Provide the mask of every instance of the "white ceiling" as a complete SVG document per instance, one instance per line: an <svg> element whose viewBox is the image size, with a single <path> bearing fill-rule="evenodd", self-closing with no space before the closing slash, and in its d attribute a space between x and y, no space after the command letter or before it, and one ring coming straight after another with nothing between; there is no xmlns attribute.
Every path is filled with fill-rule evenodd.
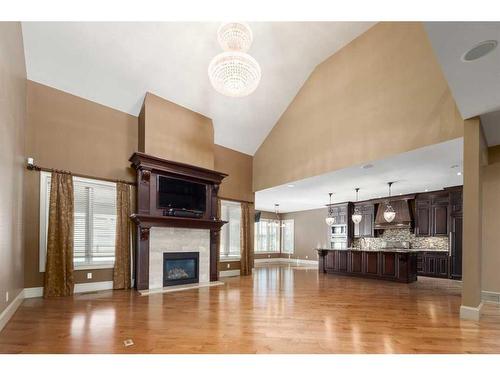
<svg viewBox="0 0 500 375"><path fill-rule="evenodd" d="M274 211L274 203L280 204L280 212L291 212L324 207L328 202L328 192L334 192L333 202L355 201L355 188L360 187L359 200L365 200L388 195L387 181L395 181L392 191L394 195L436 190L440 190L444 187L462 185L463 177L456 174L462 171L463 161L463 138L453 140L426 147L382 160L371 162L372 168L366 169L359 165L291 183L294 187L288 187L289 184L275 187L257 192L255 197L256 209L267 211ZM456 164L458 168L450 168Z"/></svg>
<svg viewBox="0 0 500 375"><path fill-rule="evenodd" d="M22 22L28 80L29 79L134 115L139 113L144 94L148 91L214 119L215 143L250 154L255 152L310 74L314 67L372 26L374 22L270 22L250 23L255 40L249 52L260 63L262 70L262 80L256 91L246 98L228 98L219 94L211 87L207 74L207 68L211 59L222 51L216 40L216 34L219 23L140 23Z"/></svg>
<svg viewBox="0 0 500 375"><path fill-rule="evenodd" d="M500 110L500 47L496 48L493 52L475 61L469 62L464 62L460 59L466 52L480 42L493 39L500 41L500 22L426 22L425 27L459 109L464 119L494 111Z"/></svg>

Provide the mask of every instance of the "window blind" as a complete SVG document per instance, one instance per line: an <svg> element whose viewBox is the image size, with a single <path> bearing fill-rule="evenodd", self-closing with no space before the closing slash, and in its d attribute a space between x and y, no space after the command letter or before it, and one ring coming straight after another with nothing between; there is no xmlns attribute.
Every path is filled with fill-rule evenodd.
<svg viewBox="0 0 500 375"><path fill-rule="evenodd" d="M74 265L76 269L80 266L109 265L114 264L115 252L116 218L116 184L102 181L73 177L74 197ZM48 213L50 197L50 173L42 175L41 194L41 238L43 235L43 249L41 247L41 256L43 251L43 261L41 257L40 269L43 271L46 251L46 239L48 227Z"/></svg>

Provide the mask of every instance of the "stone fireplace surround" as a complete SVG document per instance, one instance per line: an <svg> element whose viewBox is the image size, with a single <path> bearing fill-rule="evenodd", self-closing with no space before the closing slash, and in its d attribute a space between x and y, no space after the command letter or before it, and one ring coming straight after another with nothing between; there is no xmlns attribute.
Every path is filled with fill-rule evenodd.
<svg viewBox="0 0 500 375"><path fill-rule="evenodd" d="M153 227L150 231L150 247L149 251L150 255L149 270L149 289L159 289L163 287L163 253L190 252L199 252L199 283L208 283L210 280L210 231L206 229L172 228Z"/></svg>
<svg viewBox="0 0 500 375"><path fill-rule="evenodd" d="M136 151L130 159L137 176L137 213L130 215L136 225L137 233L137 248L134 267L135 271L135 287L138 291L145 292L163 288L163 252L199 252L199 284L218 281L218 246L221 227L227 222L217 219L217 195L220 184L227 175L223 173L203 168L163 159ZM201 217L169 216L164 215L165 211L157 203L158 196L157 183L159 176L165 176L205 185L206 191L206 208Z"/></svg>

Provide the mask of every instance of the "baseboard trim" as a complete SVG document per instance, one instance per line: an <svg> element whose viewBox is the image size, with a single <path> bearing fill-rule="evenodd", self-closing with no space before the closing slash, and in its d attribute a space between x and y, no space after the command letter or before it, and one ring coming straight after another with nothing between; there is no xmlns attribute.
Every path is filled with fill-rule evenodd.
<svg viewBox="0 0 500 375"><path fill-rule="evenodd" d="M113 288L113 281L102 281L104 282L83 283L75 284L74 289L74 293L82 293L99 291L108 290L112 290Z"/></svg>
<svg viewBox="0 0 500 375"><path fill-rule="evenodd" d="M220 271L219 273L219 277L227 277L240 276L240 270L238 269L236 270L232 270Z"/></svg>
<svg viewBox="0 0 500 375"><path fill-rule="evenodd" d="M29 298L33 298L42 297L43 295L43 287L34 287L30 288L25 288L24 291L24 298L28 299Z"/></svg>
<svg viewBox="0 0 500 375"><path fill-rule="evenodd" d="M500 294L499 292L485 291L483 290L481 294L481 297L482 301L487 302L491 302L495 303L500 304Z"/></svg>
<svg viewBox="0 0 500 375"><path fill-rule="evenodd" d="M21 304L24 298L24 292L22 289L21 291L12 301L3 311L0 315L0 332L2 331L5 326L14 314L18 308Z"/></svg>
<svg viewBox="0 0 500 375"><path fill-rule="evenodd" d="M460 318L464 320L480 321L481 310L483 306L483 302L481 302L477 307L473 307L462 305L461 304L460 311Z"/></svg>
<svg viewBox="0 0 500 375"><path fill-rule="evenodd" d="M316 260L311 260L292 258L263 258L261 259L254 259L255 264L256 263L282 263L292 265L307 265L314 266L318 267L318 261Z"/></svg>
<svg viewBox="0 0 500 375"><path fill-rule="evenodd" d="M105 281L101 282L85 283L74 284L74 293L76 294L83 293L100 291L113 289L113 281ZM32 288L24 288L24 298L37 298L43 296L43 287L36 287Z"/></svg>

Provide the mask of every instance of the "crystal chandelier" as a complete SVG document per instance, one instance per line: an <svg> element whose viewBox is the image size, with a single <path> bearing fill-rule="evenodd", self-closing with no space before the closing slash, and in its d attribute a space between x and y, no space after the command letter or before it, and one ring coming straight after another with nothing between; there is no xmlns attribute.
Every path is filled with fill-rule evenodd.
<svg viewBox="0 0 500 375"><path fill-rule="evenodd" d="M362 220L362 215L360 210L358 206L355 206L354 211L352 215L352 220L355 224L359 224ZM359 188L357 188L355 189L356 193L356 202L358 202L358 196Z"/></svg>
<svg viewBox="0 0 500 375"><path fill-rule="evenodd" d="M391 196L391 187L393 183L394 182L390 182L388 183L389 189L389 198L386 202L386 207L384 213L384 219L389 223L393 221L396 215L396 213L391 205L389 200Z"/></svg>
<svg viewBox="0 0 500 375"><path fill-rule="evenodd" d="M327 225L332 226L335 224L335 218L333 214L333 210L331 201L333 193L329 193L329 203L330 201L328 208L328 215L326 219L325 217L325 221Z"/></svg>
<svg viewBox="0 0 500 375"><path fill-rule="evenodd" d="M214 88L221 94L232 97L242 97L251 94L257 87L261 78L261 70L259 64L253 57L246 53L250 47L253 39L253 35L249 26L243 23L233 23L224 23L219 27L218 34L218 41L221 47L224 51L213 58L208 67L208 73L210 81Z"/></svg>

